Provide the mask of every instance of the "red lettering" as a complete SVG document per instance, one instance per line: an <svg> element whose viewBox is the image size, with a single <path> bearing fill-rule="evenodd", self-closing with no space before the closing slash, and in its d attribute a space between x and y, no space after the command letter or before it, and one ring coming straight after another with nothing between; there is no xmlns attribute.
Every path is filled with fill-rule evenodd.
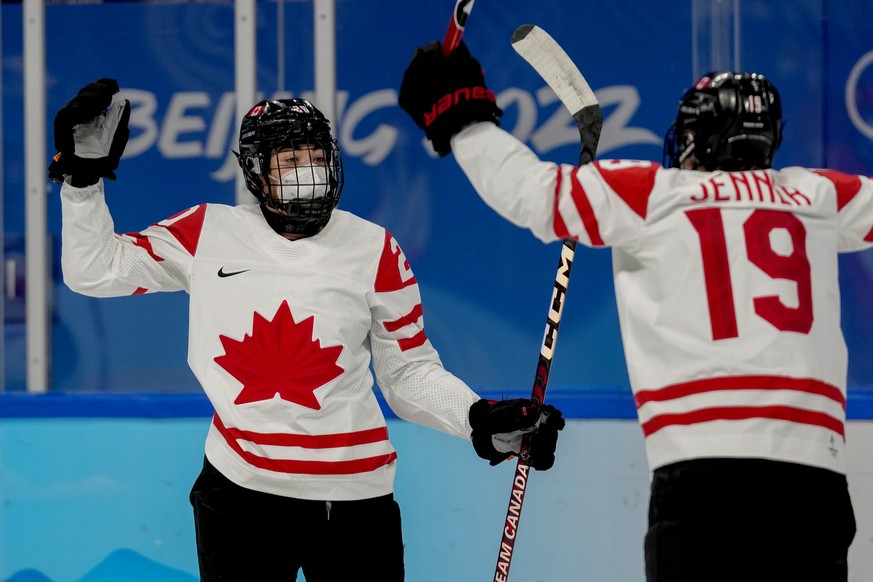
<svg viewBox="0 0 873 582"><path fill-rule="evenodd" d="M715 179L722 176L721 174L715 174L710 180L714 190L714 200L717 202L731 201L730 197L721 193L721 189L726 185L722 182L719 182Z"/></svg>
<svg viewBox="0 0 873 582"><path fill-rule="evenodd" d="M437 109L437 114L443 113L447 110L452 106L452 94L447 94L438 101L436 105Z"/></svg>
<svg viewBox="0 0 873 582"><path fill-rule="evenodd" d="M793 188L785 187L787 188L783 188L784 193L799 206L810 206L811 202L809 198L804 194L798 190Z"/></svg>
<svg viewBox="0 0 873 582"><path fill-rule="evenodd" d="M424 118L425 120L425 126L428 127L432 124L435 119L437 115L436 104L434 105L429 112L425 112Z"/></svg>
<svg viewBox="0 0 873 582"><path fill-rule="evenodd" d="M496 98L491 90L481 86L460 88L451 93L446 95L439 99L433 106L430 111L424 113L425 127L430 127L436 119L438 115L443 113L454 105L473 100L489 100L496 103Z"/></svg>
<svg viewBox="0 0 873 582"><path fill-rule="evenodd" d="M792 204L791 200L787 198L783 187L777 185L774 189L775 196L777 197L779 202L782 204L791 206Z"/></svg>
<svg viewBox="0 0 873 582"><path fill-rule="evenodd" d="M737 200L741 200L745 199L752 200L751 190L747 176L743 173L730 173L729 176L736 194L735 195ZM740 192L744 190L745 194Z"/></svg>
<svg viewBox="0 0 873 582"><path fill-rule="evenodd" d="M689 199L693 202L700 202L704 201L708 198L708 194L707 187L705 181L700 183L701 192L699 196L692 195Z"/></svg>
<svg viewBox="0 0 873 582"><path fill-rule="evenodd" d="M714 173L706 180L698 183L701 192L689 196L690 201L696 203L710 201L719 203L732 202L755 202L775 204L785 206L811 206L812 202L807 195L793 187L788 187L773 183L772 175L763 171L744 172Z"/></svg>
<svg viewBox="0 0 873 582"><path fill-rule="evenodd" d="M765 201L765 194L769 196L769 202L775 202L775 197L773 191L773 184L769 175L765 172L750 172L753 181L760 193L759 201Z"/></svg>

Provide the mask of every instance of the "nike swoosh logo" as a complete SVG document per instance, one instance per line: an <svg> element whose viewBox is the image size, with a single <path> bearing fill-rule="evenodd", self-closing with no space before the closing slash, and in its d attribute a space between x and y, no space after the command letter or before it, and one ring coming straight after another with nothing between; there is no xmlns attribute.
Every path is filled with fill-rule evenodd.
<svg viewBox="0 0 873 582"><path fill-rule="evenodd" d="M223 265L218 271L218 276L223 278L232 276L244 273L249 271L252 269L246 269L238 271L234 271L228 272L224 271Z"/></svg>

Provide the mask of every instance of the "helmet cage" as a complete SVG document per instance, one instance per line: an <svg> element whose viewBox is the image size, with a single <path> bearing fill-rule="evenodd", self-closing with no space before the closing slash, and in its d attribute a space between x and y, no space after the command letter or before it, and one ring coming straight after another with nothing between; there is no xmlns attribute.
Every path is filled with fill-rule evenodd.
<svg viewBox="0 0 873 582"><path fill-rule="evenodd" d="M277 212L266 210L264 214L275 229L283 233L315 234L328 222L333 209L338 205L344 182L342 158L336 140L332 137L328 120L307 99L263 100L253 107L243 119L240 132L238 161L243 171L247 188L263 205ZM278 167L278 152L284 149L317 149L323 151L327 183L313 184L319 193L318 197L299 197L295 186L270 183L270 169ZM313 172L315 166L297 166L297 173ZM314 183L311 178L306 183Z"/></svg>
<svg viewBox="0 0 873 582"><path fill-rule="evenodd" d="M702 166L709 170L720 169L727 171L754 168L769 168L782 139L782 127L781 102L776 88L763 76L751 73L711 72L703 77L682 96L676 120L668 130L664 144L664 166L680 168L686 159L693 157L697 166Z"/></svg>

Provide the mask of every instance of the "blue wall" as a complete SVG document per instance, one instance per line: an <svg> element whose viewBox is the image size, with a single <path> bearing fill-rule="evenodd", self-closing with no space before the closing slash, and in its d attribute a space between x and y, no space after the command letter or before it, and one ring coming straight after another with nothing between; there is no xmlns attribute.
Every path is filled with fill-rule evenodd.
<svg viewBox="0 0 873 582"><path fill-rule="evenodd" d="M204 398L191 395L7 395L0 397L0 582L192 582L198 579L193 527L187 496L202 461L202 445L209 423L209 407ZM630 400L560 394L551 400L572 418L560 437L554 469L530 474L509 580L524 582L643 582L643 551L649 479L641 435ZM477 457L468 442L419 426L388 417L388 429L398 454L396 496L402 508L407 581L430 582L487 580L494 571L514 473L514 462L492 467ZM873 580L873 422L849 422L848 474L859 530L849 556L851 582Z"/></svg>
<svg viewBox="0 0 873 582"><path fill-rule="evenodd" d="M422 142L422 135L395 103L401 75L415 47L443 35L451 3L390 0L337 1L338 137L345 154L347 183L341 206L385 225L401 243L422 286L427 330L448 367L474 386L489 389L525 389L530 385L559 253L558 243L546 246L495 216L475 195L452 159L432 160ZM119 233L137 230L198 202L233 202L233 177L238 170L229 151L237 132L233 99L233 7L231 2L201 3L116 2L101 4L49 4L46 8L49 118L84 83L101 76L115 76L133 103L132 138L108 197ZM672 119L679 96L692 79L692 1L666 11L660 4L635 0L590 1L582 8L562 0L512 5L478 2L465 36L506 112L502 125L524 139L543 157L565 162L578 159L578 132L538 77L512 50L508 42L515 27L531 21L548 30L578 63L601 100L606 118L599 155L661 160L661 137ZM767 73L782 90L787 128L777 164L829 165L847 171L873 173L873 75L869 65L873 27L864 1L797 0L788 4L757 0L742 2L742 66ZM185 360L187 322L185 294L97 300L74 295L59 282L60 205L55 184L49 198L49 231L53 237L53 389L63 391L197 391ZM621 393L628 386L614 303L609 252L579 249L551 382L554 389L595 386ZM259 4L258 86L266 94L309 95L313 88L311 9L309 2L285 2L282 23L274 1ZM9 252L21 251L23 230L21 5L3 3L4 224ZM864 253L842 259L844 321L852 358L849 383L858 390L873 387L873 359L858 355L871 352L873 313L863 299L873 279L873 255ZM22 305L6 302L6 390L24 389Z"/></svg>
<svg viewBox="0 0 873 582"><path fill-rule="evenodd" d="M198 470L210 410L186 364L187 312L183 293L98 300L72 294L59 281L60 212L56 185L49 196L49 233L53 238L52 395L25 397L23 304L4 299L4 395L0 395L0 580L18 582L189 581L197 578L187 492ZM338 135L347 167L342 207L385 225L400 241L422 286L427 330L448 368L477 388L502 395L529 393L559 251L500 220L479 201L452 160L431 159L418 131L395 104L400 77L416 45L442 37L452 3L391 0L338 0ZM100 76L116 77L134 105L131 142L108 197L119 232L138 230L197 202L233 202L234 164L228 152L235 138L232 3L109 2L100 4L47 4L48 119L80 86ZM586 581L641 581L647 473L628 388L612 288L609 252L579 248L548 394L573 420L561 438L559 466L532 479L512 578L519 580L565 580L584 572ZM576 61L599 96L606 118L599 156L661 160L661 139L683 90L692 80L692 1L665 5L637 0L545 1L512 4L477 2L465 36L506 112L503 124L548 159L572 162L578 158L578 131L538 78L508 45L513 29L530 22L548 30ZM742 67L766 73L782 91L787 127L777 166L800 164L873 174L873 27L867 0L743 1ZM409 579L415 582L485 579L493 568L513 467L488 467L457 439L392 419L388 426L399 453L398 497L404 509ZM21 257L24 230L22 6L2 2L3 223L5 256ZM286 2L281 23L276 2L260 2L258 85L265 95L310 96L313 88L311 10L309 2ZM868 299L873 277L873 252L842 257L843 321L851 354L848 417L873 419L873 314ZM858 580L873 580L873 571L860 571Z"/></svg>
<svg viewBox="0 0 873 582"><path fill-rule="evenodd" d="M188 493L202 462L202 443L209 425L208 404L185 395L147 396L8 396L0 400L9 417L0 418L0 582L193 582L197 580L196 553ZM645 528L648 479L640 431L635 421L572 420L562 434L557 465L548 472L531 472L512 567L512 579L526 582L570 580L583 571L591 582L643 582L641 541ZM475 455L469 442L389 417L389 433L399 456L396 495L402 511L407 581L432 582L486 580L494 571L514 473L514 462L492 467ZM569 400L556 401L564 410L580 409Z"/></svg>

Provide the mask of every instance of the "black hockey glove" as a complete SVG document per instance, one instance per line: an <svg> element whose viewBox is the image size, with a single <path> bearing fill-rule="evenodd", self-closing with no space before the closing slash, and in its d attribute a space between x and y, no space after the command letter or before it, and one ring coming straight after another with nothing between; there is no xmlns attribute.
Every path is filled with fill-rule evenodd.
<svg viewBox="0 0 873 582"><path fill-rule="evenodd" d="M62 184L68 176L70 184L76 187L84 187L96 184L101 176L115 181L114 171L118 166L129 137L130 104L128 100L112 99L120 91L115 79L104 78L90 83L80 90L77 95L59 110L54 121L54 139L57 152L49 167L49 179Z"/></svg>
<svg viewBox="0 0 873 582"><path fill-rule="evenodd" d="M530 455L530 466L538 470L546 470L552 467L555 459L554 455L559 431L564 428L565 423L560 411L548 404L539 408L533 407L529 399L517 399L498 401L481 399L471 406L469 416L472 428L472 440L474 448L479 456L489 461L492 466L519 454L523 437L531 433L528 451Z"/></svg>
<svg viewBox="0 0 873 582"><path fill-rule="evenodd" d="M531 435L528 452L530 457L530 465L537 470L548 470L553 466L555 459L555 453L558 437L558 432L564 428L565 424L561 411L550 405L545 404L541 408L540 420L535 432Z"/></svg>
<svg viewBox="0 0 873 582"><path fill-rule="evenodd" d="M449 57L443 56L438 42L431 43L417 49L403 77L399 95L399 104L425 132L435 151L442 157L451 152L450 139L467 125L480 121L491 121L499 125L499 117L504 113L497 105L493 92L486 87L481 66L462 41L456 50Z"/></svg>

